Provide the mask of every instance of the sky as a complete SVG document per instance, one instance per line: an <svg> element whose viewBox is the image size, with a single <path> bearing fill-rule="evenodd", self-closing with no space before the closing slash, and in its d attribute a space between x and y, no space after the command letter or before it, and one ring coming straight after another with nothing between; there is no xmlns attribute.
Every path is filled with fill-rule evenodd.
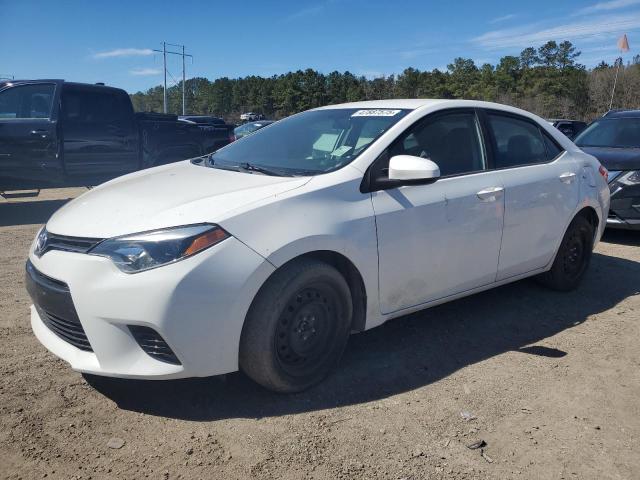
<svg viewBox="0 0 640 480"><path fill-rule="evenodd" d="M640 51L640 0L484 0L480 1L466 0L327 0L312 2L302 0L240 1L204 0L144 1L140 0L80 1L0 0L0 77L29 78L57 78L90 83L101 82L136 92L162 83L162 56L152 50L162 48L162 41L184 45L194 61L186 60L187 78L198 76L214 79L219 77L268 76L311 67L322 72L347 71L370 78L402 72L407 66L424 70L443 69L456 57L472 58L477 64L496 63L503 55L516 55L527 46L537 47L549 40L573 42L582 52L580 62L591 67L603 60L612 63L618 55L616 40L626 32L632 50L623 57L628 60ZM181 58L169 54L168 85L181 79Z"/></svg>

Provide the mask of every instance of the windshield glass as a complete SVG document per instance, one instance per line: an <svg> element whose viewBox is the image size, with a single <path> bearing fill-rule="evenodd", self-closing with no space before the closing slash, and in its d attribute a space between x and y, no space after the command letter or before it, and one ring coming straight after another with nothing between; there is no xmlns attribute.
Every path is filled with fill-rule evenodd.
<svg viewBox="0 0 640 480"><path fill-rule="evenodd" d="M581 133L578 136L575 140L576 145L583 147L603 147L626 148L636 148L640 147L640 118L616 118L608 119L604 118L595 121Z"/></svg>
<svg viewBox="0 0 640 480"><path fill-rule="evenodd" d="M383 133L409 112L407 110L393 109L329 109L304 112L274 123L268 128L262 129L235 142L214 153L210 158L209 165L222 168L249 164L287 175L311 175L325 173L338 169L352 161Z"/></svg>

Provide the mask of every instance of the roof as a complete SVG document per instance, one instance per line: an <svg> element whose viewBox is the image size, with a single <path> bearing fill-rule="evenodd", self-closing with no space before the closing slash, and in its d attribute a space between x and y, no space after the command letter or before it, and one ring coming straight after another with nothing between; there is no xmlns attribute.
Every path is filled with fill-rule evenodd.
<svg viewBox="0 0 640 480"><path fill-rule="evenodd" d="M424 108L437 107L438 109L450 107L453 108L477 108L492 109L515 113L527 116L534 116L534 115L521 109L507 105L491 102L475 100L447 99L386 99L337 104L318 108L318 110L327 109L355 108L360 109L398 109L415 110Z"/></svg>
<svg viewBox="0 0 640 480"><path fill-rule="evenodd" d="M0 80L0 88L7 86L17 85L21 84L30 83L63 83L66 85L77 87L86 87L124 91L124 90L117 87L106 85L102 83L89 83L71 82L60 79L19 79L15 80Z"/></svg>
<svg viewBox="0 0 640 480"><path fill-rule="evenodd" d="M640 118L640 110L612 110L605 113L604 117L609 118Z"/></svg>
<svg viewBox="0 0 640 480"><path fill-rule="evenodd" d="M332 105L318 108L321 109L352 108L371 108L369 109L382 108L409 109L411 110L430 105L434 105L438 103L450 101L451 100L437 99L388 99L384 100L375 100L355 102Z"/></svg>

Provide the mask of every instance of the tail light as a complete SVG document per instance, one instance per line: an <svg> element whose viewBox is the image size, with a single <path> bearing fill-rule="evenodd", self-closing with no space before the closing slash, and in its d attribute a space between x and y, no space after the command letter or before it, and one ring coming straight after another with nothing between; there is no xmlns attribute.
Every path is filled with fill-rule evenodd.
<svg viewBox="0 0 640 480"><path fill-rule="evenodd" d="M229 142L230 143L234 142L237 139L235 135L236 134L230 133L228 138Z"/></svg>
<svg viewBox="0 0 640 480"><path fill-rule="evenodd" d="M601 164L598 170L600 174L605 180L606 181L608 181L608 174L609 174L608 170L603 166Z"/></svg>

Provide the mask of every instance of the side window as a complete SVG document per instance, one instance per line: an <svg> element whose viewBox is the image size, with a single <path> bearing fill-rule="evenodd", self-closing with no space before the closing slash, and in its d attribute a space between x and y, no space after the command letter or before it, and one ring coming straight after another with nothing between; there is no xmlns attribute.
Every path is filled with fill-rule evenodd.
<svg viewBox="0 0 640 480"><path fill-rule="evenodd" d="M0 92L0 119L48 119L51 115L55 88L55 84L32 84L12 87Z"/></svg>
<svg viewBox="0 0 640 480"><path fill-rule="evenodd" d="M63 112L63 118L66 122L88 124L106 124L117 125L123 128L130 128L129 124L132 117L132 113L124 95L83 89L79 88L69 87L63 90L62 98Z"/></svg>
<svg viewBox="0 0 640 480"><path fill-rule="evenodd" d="M82 99L85 104L84 107L85 121L91 123L98 123L102 124L115 122L119 119L118 110L119 98L116 96L111 94L99 92L87 92Z"/></svg>
<svg viewBox="0 0 640 480"><path fill-rule="evenodd" d="M548 160L544 141L538 126L526 120L504 115L489 113L488 116L490 125L494 135L497 149L495 153L495 168L506 168L545 162Z"/></svg>
<svg viewBox="0 0 640 480"><path fill-rule="evenodd" d="M81 100L80 92L63 87L61 102L62 104L62 119L66 122L78 122L82 121Z"/></svg>
<svg viewBox="0 0 640 480"><path fill-rule="evenodd" d="M550 161L554 159L562 153L563 151L551 137L547 134L543 132L543 136L547 155L547 160Z"/></svg>
<svg viewBox="0 0 640 480"><path fill-rule="evenodd" d="M443 114L420 121L401 136L391 148L390 155L411 155L430 159L438 165L443 176L479 171L486 168L486 164L479 124L475 114L470 112Z"/></svg>

